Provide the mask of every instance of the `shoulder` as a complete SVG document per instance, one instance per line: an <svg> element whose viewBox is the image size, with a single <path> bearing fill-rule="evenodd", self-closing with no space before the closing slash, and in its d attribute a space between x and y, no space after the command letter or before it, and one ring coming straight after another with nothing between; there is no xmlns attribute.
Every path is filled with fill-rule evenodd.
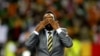
<svg viewBox="0 0 100 56"><path fill-rule="evenodd" d="M67 28L61 28L61 30L66 31L67 31Z"/></svg>
<svg viewBox="0 0 100 56"><path fill-rule="evenodd" d="M67 28L59 28L63 31L66 32L67 30Z"/></svg>

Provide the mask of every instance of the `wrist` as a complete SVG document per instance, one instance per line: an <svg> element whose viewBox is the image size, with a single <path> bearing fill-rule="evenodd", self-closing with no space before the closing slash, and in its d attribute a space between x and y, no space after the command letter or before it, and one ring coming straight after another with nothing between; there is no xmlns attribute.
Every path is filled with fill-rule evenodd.
<svg viewBox="0 0 100 56"><path fill-rule="evenodd" d="M55 27L55 30L59 29L59 27Z"/></svg>
<svg viewBox="0 0 100 56"><path fill-rule="evenodd" d="M61 28L59 28L57 29L56 30L59 35L62 31Z"/></svg>
<svg viewBox="0 0 100 56"><path fill-rule="evenodd" d="M34 30L37 32L41 31L37 28Z"/></svg>
<svg viewBox="0 0 100 56"><path fill-rule="evenodd" d="M35 31L32 31L37 35L39 35L39 32Z"/></svg>
<svg viewBox="0 0 100 56"><path fill-rule="evenodd" d="M37 29L34 31L39 32L39 30Z"/></svg>

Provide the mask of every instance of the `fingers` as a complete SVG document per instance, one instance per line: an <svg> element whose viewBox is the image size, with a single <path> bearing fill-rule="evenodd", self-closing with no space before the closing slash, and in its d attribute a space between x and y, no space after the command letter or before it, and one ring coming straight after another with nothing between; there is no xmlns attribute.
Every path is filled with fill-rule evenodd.
<svg viewBox="0 0 100 56"><path fill-rule="evenodd" d="M59 29L60 26L57 20L55 23Z"/></svg>
<svg viewBox="0 0 100 56"><path fill-rule="evenodd" d="M48 23L49 25L48 19L44 19L43 21L43 25L46 26Z"/></svg>
<svg viewBox="0 0 100 56"><path fill-rule="evenodd" d="M56 21L51 18L47 18L40 22L42 24L40 25L46 26L47 24L51 24L53 26L54 25L58 25L59 27L58 21Z"/></svg>
<svg viewBox="0 0 100 56"><path fill-rule="evenodd" d="M56 21L52 20L54 19L49 19L49 23L53 25L54 25Z"/></svg>

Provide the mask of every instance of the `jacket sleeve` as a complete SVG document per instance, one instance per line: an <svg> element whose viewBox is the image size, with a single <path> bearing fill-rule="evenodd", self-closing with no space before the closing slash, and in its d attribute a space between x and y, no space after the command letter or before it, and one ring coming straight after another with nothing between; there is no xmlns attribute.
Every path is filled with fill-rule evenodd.
<svg viewBox="0 0 100 56"><path fill-rule="evenodd" d="M38 35L34 33L32 33L29 37L29 38L25 43L26 48L28 48L30 50L34 48L35 48L36 44L38 43L39 39Z"/></svg>
<svg viewBox="0 0 100 56"><path fill-rule="evenodd" d="M69 36L67 30L64 28L62 28L60 33L58 35L60 39L64 46L68 48L72 46L73 45L72 40Z"/></svg>

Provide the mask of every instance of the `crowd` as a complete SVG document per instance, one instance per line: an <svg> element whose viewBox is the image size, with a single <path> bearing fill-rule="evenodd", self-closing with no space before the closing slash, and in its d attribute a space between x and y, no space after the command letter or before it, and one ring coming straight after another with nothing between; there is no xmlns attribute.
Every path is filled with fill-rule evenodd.
<svg viewBox="0 0 100 56"><path fill-rule="evenodd" d="M50 10L54 12L57 20L59 21L60 26L64 27L68 30L69 34L73 40L74 45L72 46L74 47L67 49L66 47L65 50L65 56L100 56L100 37L100 0L0 0L0 56L23 56L27 55L28 56L33 55L34 51L32 50L31 52L27 50L24 46L24 42L28 39L29 34L33 31L36 25L43 19L43 14L47 11L45 10Z"/></svg>

